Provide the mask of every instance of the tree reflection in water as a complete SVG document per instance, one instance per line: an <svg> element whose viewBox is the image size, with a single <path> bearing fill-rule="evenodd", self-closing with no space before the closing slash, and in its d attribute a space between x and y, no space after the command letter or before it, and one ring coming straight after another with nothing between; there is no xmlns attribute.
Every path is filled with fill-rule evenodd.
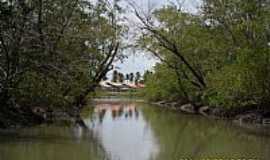
<svg viewBox="0 0 270 160"><path fill-rule="evenodd" d="M148 104L120 101L101 101L96 104L95 114L99 115L102 110L106 110L106 114L102 116L103 123L92 128L99 137L105 149L109 154L112 160L163 160L167 159L172 160L177 160L187 158L198 160L205 158L255 158L262 160L268 160L270 156L269 147L270 137L265 137L264 134L255 134L247 132L229 122L223 121L217 121L198 116L181 114L157 108ZM94 124L97 120L93 119ZM143 156L138 155L142 153Z"/></svg>
<svg viewBox="0 0 270 160"><path fill-rule="evenodd" d="M94 111L96 115L98 115L99 122L102 123L106 113L110 114L113 120L117 120L123 118L127 118L131 119L135 117L137 119L138 119L140 114L137 108L136 103L132 103L116 102L101 102L101 101L96 104L95 109Z"/></svg>
<svg viewBox="0 0 270 160"><path fill-rule="evenodd" d="M62 126L40 126L40 127L24 129L17 132L14 132L3 135L0 136L0 159L3 160L58 160L62 159L69 160L78 160L76 159L85 160L109 160L108 155L105 150L98 138L95 136L91 130L85 130L84 128L78 127L68 126L64 127Z"/></svg>
<svg viewBox="0 0 270 160"><path fill-rule="evenodd" d="M264 160L268 160L270 156L269 148L270 144L269 129L262 133L256 131L243 129L236 126L229 122L211 120L198 116L180 114L157 108L151 105L121 100L103 100L97 102L94 107L89 107L89 112L83 114L84 120L89 129L70 126L42 126L34 128L26 129L13 133L9 133L0 136L0 160L56 160L60 159L69 160L148 160L178 160L182 158L189 158L195 160L205 158L221 158L225 159L240 158Z"/></svg>
<svg viewBox="0 0 270 160"><path fill-rule="evenodd" d="M142 111L139 104L133 101L133 102L122 100L100 100L96 102L92 120L86 120L87 123L94 132L99 138L103 146L110 156L111 160L149 160L153 158L158 152L158 146L154 139L153 134L151 129L144 119Z"/></svg>

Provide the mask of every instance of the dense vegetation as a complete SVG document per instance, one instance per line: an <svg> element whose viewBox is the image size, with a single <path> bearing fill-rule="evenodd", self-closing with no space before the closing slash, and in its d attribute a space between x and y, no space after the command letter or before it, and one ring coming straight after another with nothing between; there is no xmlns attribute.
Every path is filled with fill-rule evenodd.
<svg viewBox="0 0 270 160"><path fill-rule="evenodd" d="M256 106L269 104L270 90L270 2L267 0L251 0L247 1L233 0L204 0L199 12L194 14L183 11L181 6L172 4L159 9L154 10L150 15L142 14L140 10L136 9L136 14L141 23L140 28L143 33L138 42L141 47L152 54L161 61L155 68L154 74L148 76L144 93L149 99L154 101L163 100L183 100L195 103L202 103L206 105L227 107L240 106L257 105Z"/></svg>
<svg viewBox="0 0 270 160"><path fill-rule="evenodd" d="M122 47L121 38L127 27L119 25L120 19L119 15L122 11L118 4L118 1L110 2L105 0L101 0L95 3L83 0L0 0L0 107L0 113L6 115L12 111L13 115L20 112L18 108L25 107L58 107L79 106L83 103L88 93L93 91L98 83L112 68L112 63L116 60L122 57L120 53Z"/></svg>
<svg viewBox="0 0 270 160"><path fill-rule="evenodd" d="M179 101L226 107L256 105L268 105L270 101L270 2L266 0L251 0L247 1L233 0L203 0L197 13L184 12L180 3L167 5L154 10L148 14L142 13L135 5L131 3L140 22L140 33L136 43L139 48L151 53L160 60L153 72L148 72L142 77L139 72L125 75L114 71L113 81L122 81L127 80L138 83L142 80L147 86L143 93L151 100L156 101L160 100ZM94 91L100 81L106 79L106 75L109 71L114 69L113 62L125 57L120 53L124 47L123 37L127 35L128 27L123 23L122 10L119 0L100 0L96 2L85 0L0 0L0 117L4 115L0 121L0 128L6 117L28 113L27 109L38 107L44 108L75 107L80 108L89 93Z"/></svg>

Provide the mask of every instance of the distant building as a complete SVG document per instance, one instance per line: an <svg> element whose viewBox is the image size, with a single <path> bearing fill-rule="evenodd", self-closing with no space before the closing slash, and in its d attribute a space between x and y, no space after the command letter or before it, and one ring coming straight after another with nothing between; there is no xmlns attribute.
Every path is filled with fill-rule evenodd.
<svg viewBox="0 0 270 160"><path fill-rule="evenodd" d="M145 87L145 85L143 84L138 83L137 85L134 83L123 82L123 83L107 81L101 81L99 85L100 85L101 89L109 91L121 92L122 91L127 91L135 89L141 89Z"/></svg>

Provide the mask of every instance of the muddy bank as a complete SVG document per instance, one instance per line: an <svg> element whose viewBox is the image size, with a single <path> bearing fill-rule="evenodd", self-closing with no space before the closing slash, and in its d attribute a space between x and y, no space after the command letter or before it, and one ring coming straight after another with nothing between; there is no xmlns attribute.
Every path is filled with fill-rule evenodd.
<svg viewBox="0 0 270 160"><path fill-rule="evenodd" d="M33 113L30 109L26 107L22 108L17 108L13 107L5 108L2 107L0 110L0 128L2 129L15 128L19 128L23 126L25 126L26 127L35 125L40 124L44 121L42 117Z"/></svg>
<svg viewBox="0 0 270 160"><path fill-rule="evenodd" d="M266 105L258 106L250 105L252 106L238 107L228 109L220 107L214 107L205 105L188 103L174 102L161 101L159 102L152 103L163 108L164 108L189 114L194 114L203 116L216 119L220 119L231 120L235 122L243 124L243 123L250 124L257 124L270 126L270 108Z"/></svg>
<svg viewBox="0 0 270 160"><path fill-rule="evenodd" d="M45 124L50 124L58 122L67 122L71 124L83 126L84 127L85 125L82 120L80 116L80 109L76 107L66 108L61 108L55 109L43 107L15 107L3 108L3 106L0 110L0 129L14 129L18 128L31 127L36 125Z"/></svg>

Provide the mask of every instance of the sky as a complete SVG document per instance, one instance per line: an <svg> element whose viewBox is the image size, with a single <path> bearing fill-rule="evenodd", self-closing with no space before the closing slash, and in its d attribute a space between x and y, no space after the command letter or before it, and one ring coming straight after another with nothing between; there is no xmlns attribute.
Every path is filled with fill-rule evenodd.
<svg viewBox="0 0 270 160"><path fill-rule="evenodd" d="M116 62L114 65L116 66L117 70L125 74L127 73L136 72L141 72L142 74L147 70L152 70L155 65L158 61L157 59L156 59L148 53L139 52L137 53L128 53L131 51L126 51L125 54L129 57L123 61L125 62ZM157 8L174 1L175 0L134 0L139 7L146 7L145 9L150 5L155 7L156 8ZM196 13L196 12L201 0L179 0L183 2L183 9L188 12ZM136 21L135 17L131 15L125 15L132 21ZM111 71L108 75L108 77L111 77L112 73ZM125 13L128 14L133 14L131 13ZM129 27L132 29L132 26Z"/></svg>

